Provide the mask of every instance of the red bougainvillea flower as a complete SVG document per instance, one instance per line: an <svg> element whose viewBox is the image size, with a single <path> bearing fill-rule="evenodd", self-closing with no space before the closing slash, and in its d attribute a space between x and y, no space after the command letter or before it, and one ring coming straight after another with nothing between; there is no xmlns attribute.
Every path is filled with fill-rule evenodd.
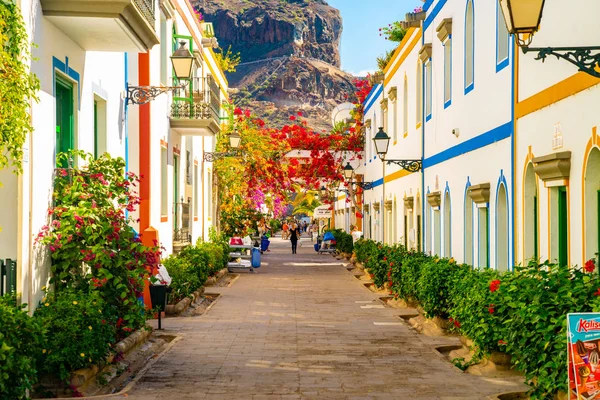
<svg viewBox="0 0 600 400"><path fill-rule="evenodd" d="M589 273L590 273L594 272L596 268L595 261L594 259L591 259L587 261L584 266L584 270Z"/></svg>
<svg viewBox="0 0 600 400"><path fill-rule="evenodd" d="M495 312L495 306L496 305L492 304L488 307L488 311L491 315L492 314Z"/></svg>
<svg viewBox="0 0 600 400"><path fill-rule="evenodd" d="M296 117L292 115L292 116L289 117L290 120L293 121L297 118Z"/></svg>
<svg viewBox="0 0 600 400"><path fill-rule="evenodd" d="M600 288L598 289L597 290L594 294L596 296L600 296Z"/></svg>
<svg viewBox="0 0 600 400"><path fill-rule="evenodd" d="M491 292L494 292L498 290L500 286L501 282L500 280L495 280L491 282L489 288Z"/></svg>
<svg viewBox="0 0 600 400"><path fill-rule="evenodd" d="M498 343L498 345L505 345L509 344L507 342L503 340L499 340Z"/></svg>
<svg viewBox="0 0 600 400"><path fill-rule="evenodd" d="M298 111L297 115L301 117L303 116L303 115L302 111Z"/></svg>
<svg viewBox="0 0 600 400"><path fill-rule="evenodd" d="M357 218L361 218L363 217L362 213L358 212L355 213L357 214L355 214Z"/></svg>
<svg viewBox="0 0 600 400"><path fill-rule="evenodd" d="M386 255L385 257L384 255L383 260L386 261L387 259Z"/></svg>
<svg viewBox="0 0 600 400"><path fill-rule="evenodd" d="M453 322L455 327L458 328L462 327L461 326L460 322L458 320L454 320Z"/></svg>
<svg viewBox="0 0 600 400"><path fill-rule="evenodd" d="M239 116L241 116L243 113L244 112L240 109L242 108L236 107L234 110L234 115Z"/></svg>

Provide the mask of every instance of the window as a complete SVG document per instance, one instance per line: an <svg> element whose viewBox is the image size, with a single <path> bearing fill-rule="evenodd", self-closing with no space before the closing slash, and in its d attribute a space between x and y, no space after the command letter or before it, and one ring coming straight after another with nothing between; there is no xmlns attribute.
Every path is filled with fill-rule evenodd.
<svg viewBox="0 0 600 400"><path fill-rule="evenodd" d="M422 80L423 69L420 60L417 65L416 84L416 120L418 124L422 122L422 94L423 90L422 86L423 78Z"/></svg>
<svg viewBox="0 0 600 400"><path fill-rule="evenodd" d="M509 225L508 206L507 193L505 185L501 184L498 190L497 197L497 203L496 207L497 217L496 221L497 225L496 229L497 255L497 264L496 269L499 271L507 271L509 268Z"/></svg>
<svg viewBox="0 0 600 400"><path fill-rule="evenodd" d="M209 220L212 219L212 215L213 199L212 192L213 194L212 181L212 174L210 169L208 169L207 172L207 198L208 196L207 206L208 216Z"/></svg>
<svg viewBox="0 0 600 400"><path fill-rule="evenodd" d="M452 257L451 246L451 233L452 235L451 227L451 207L450 194L447 190L444 197L444 218L443 222L444 230L444 257Z"/></svg>
<svg viewBox="0 0 600 400"><path fill-rule="evenodd" d="M452 87L451 83L452 79L452 39L450 35L444 44L444 109L451 105L451 93Z"/></svg>
<svg viewBox="0 0 600 400"><path fill-rule="evenodd" d="M474 265L474 261L473 252L474 249L473 244L474 243L473 238L474 227L473 224L473 202L467 191L465 194L465 222L464 226L465 242L465 246L464 250L465 254L464 259L466 264L470 265Z"/></svg>
<svg viewBox="0 0 600 400"><path fill-rule="evenodd" d="M489 207L482 207L478 209L478 240L479 244L478 249L478 268L483 269L489 267Z"/></svg>
<svg viewBox="0 0 600 400"><path fill-rule="evenodd" d="M533 259L536 260L539 258L538 253L539 239L538 230L538 205L537 178L532 163L529 163L525 172L524 195L524 263L527 264L529 260Z"/></svg>
<svg viewBox="0 0 600 400"><path fill-rule="evenodd" d="M403 133L405 137L408 135L408 86L407 79L406 75L404 79L403 100Z"/></svg>
<svg viewBox="0 0 600 400"><path fill-rule="evenodd" d="M568 266L569 262L568 245L568 200L566 187L561 187L557 189L558 195L558 261L560 266Z"/></svg>
<svg viewBox="0 0 600 400"><path fill-rule="evenodd" d="M385 132L389 132L388 129L388 118L387 99L385 102L385 105L382 105L381 111L382 119L382 123L383 129Z"/></svg>
<svg viewBox="0 0 600 400"><path fill-rule="evenodd" d="M600 252L600 150L594 147L589 154L588 160L585 169L584 183L585 197L585 242L585 260L595 258L595 253Z"/></svg>
<svg viewBox="0 0 600 400"><path fill-rule="evenodd" d="M396 97L393 101L393 107L392 111L393 115L392 117L393 123L393 139L394 143L396 142L398 135L398 125L397 121L398 105L398 100Z"/></svg>
<svg viewBox="0 0 600 400"><path fill-rule="evenodd" d="M499 1L496 1L497 30L496 62L497 66L496 68L497 72L507 66L509 62L509 35L505 20L504 19L502 11L500 8Z"/></svg>
<svg viewBox="0 0 600 400"><path fill-rule="evenodd" d="M161 11L160 32L160 45L161 69L160 80L163 85L168 86L168 58L169 56L167 46L169 42L167 36L167 21L163 13Z"/></svg>
<svg viewBox="0 0 600 400"><path fill-rule="evenodd" d="M426 75L425 80L425 94L426 102L425 107L426 121L429 121L431 119L432 111L432 62L430 59L425 65L425 71Z"/></svg>
<svg viewBox="0 0 600 400"><path fill-rule="evenodd" d="M168 191L167 168L168 159L167 157L168 153L167 148L161 146L161 216L168 216Z"/></svg>
<svg viewBox="0 0 600 400"><path fill-rule="evenodd" d="M179 201L180 203L179 194L179 172L180 168L179 163L179 156L173 153L173 205L174 209L173 210L174 218L173 225L174 229L178 229L179 211Z"/></svg>
<svg viewBox="0 0 600 400"><path fill-rule="evenodd" d="M433 210L433 223L434 227L433 238L434 242L433 243L433 253L436 255L441 255L441 213L438 206L438 208Z"/></svg>
<svg viewBox="0 0 600 400"><path fill-rule="evenodd" d="M99 157L107 151L107 139L106 130L107 126L106 119L106 101L96 96L94 98L94 154L95 158Z"/></svg>
<svg viewBox="0 0 600 400"><path fill-rule="evenodd" d="M74 89L73 84L68 81L57 76L55 83L56 113L56 154L74 149L75 145L74 120L74 96L73 98Z"/></svg>
<svg viewBox="0 0 600 400"><path fill-rule="evenodd" d="M475 38L474 31L474 9L473 0L468 0L467 2L465 28L465 94L471 91L474 86L474 42Z"/></svg>
<svg viewBox="0 0 600 400"><path fill-rule="evenodd" d="M198 217L199 207L199 191L200 193L199 186L199 169L198 165L194 165L194 187L193 191L194 197L194 217L196 218Z"/></svg>

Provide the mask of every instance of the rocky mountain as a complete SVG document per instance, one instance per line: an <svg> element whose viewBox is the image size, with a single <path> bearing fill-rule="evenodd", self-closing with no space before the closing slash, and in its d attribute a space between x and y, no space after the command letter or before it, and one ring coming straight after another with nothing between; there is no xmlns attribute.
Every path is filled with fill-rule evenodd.
<svg viewBox="0 0 600 400"><path fill-rule="evenodd" d="M339 45L342 29L342 20L338 10L329 6L324 0L192 0L193 5L202 13L207 22L213 22L215 33L221 48L241 53L241 63L235 73L228 74L230 87L235 88L233 97L236 104L250 108L260 116L275 126L282 126L291 115L301 111L316 130L331 128L330 113L334 107L347 100L354 90L353 77L340 69Z"/></svg>

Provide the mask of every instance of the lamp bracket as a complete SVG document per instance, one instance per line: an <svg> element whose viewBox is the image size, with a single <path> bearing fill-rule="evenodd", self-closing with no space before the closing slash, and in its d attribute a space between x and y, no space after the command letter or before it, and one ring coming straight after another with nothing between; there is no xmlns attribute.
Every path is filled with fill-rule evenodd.
<svg viewBox="0 0 600 400"><path fill-rule="evenodd" d="M595 77L600 78L600 73L597 69L600 65L600 46L590 47L556 47L534 48L523 46L522 49L525 54L529 52L539 52L535 59L544 62L547 56L553 55L560 59L563 59L571 63L579 68L579 71L584 72Z"/></svg>
<svg viewBox="0 0 600 400"><path fill-rule="evenodd" d="M231 150L233 151L223 152L204 152L203 155L203 160L206 162L213 162L216 160L226 157L236 157L240 155L239 151L237 151Z"/></svg>
<svg viewBox="0 0 600 400"><path fill-rule="evenodd" d="M391 164L395 164L399 166L403 169L409 172L417 172L421 170L422 168L422 161L420 160L392 160L382 159L382 161L387 163L388 165Z"/></svg>
<svg viewBox="0 0 600 400"><path fill-rule="evenodd" d="M353 182L351 183L359 187L363 190L372 190L374 186L372 181L370 182Z"/></svg>
<svg viewBox="0 0 600 400"><path fill-rule="evenodd" d="M161 86L133 86L127 85L127 92L126 103L129 104L130 103L139 105L148 103L153 100L158 96L164 93L175 90L184 88L186 85L178 86L171 86L167 87Z"/></svg>

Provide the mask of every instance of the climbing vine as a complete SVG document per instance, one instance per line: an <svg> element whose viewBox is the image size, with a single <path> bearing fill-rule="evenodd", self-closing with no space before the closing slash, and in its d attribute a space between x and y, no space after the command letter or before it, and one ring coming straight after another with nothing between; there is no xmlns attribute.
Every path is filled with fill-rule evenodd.
<svg viewBox="0 0 600 400"><path fill-rule="evenodd" d="M39 82L36 76L29 71L28 63L31 59L30 45L20 10L12 1L0 0L0 138L0 170L12 166L16 173L20 172L22 168L23 146L27 135L33 131L28 111L30 100L37 100L36 92L39 88Z"/></svg>

